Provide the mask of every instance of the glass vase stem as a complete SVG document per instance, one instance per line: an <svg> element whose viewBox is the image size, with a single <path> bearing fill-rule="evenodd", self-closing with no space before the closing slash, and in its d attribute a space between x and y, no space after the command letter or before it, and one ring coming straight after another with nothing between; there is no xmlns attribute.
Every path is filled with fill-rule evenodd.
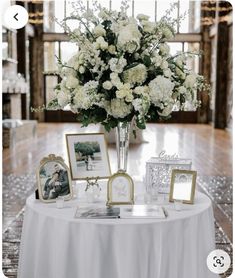
<svg viewBox="0 0 235 278"><path fill-rule="evenodd" d="M127 170L128 151L129 149L129 137L130 127L130 123L124 123L120 122L116 128L116 146L117 150L118 166L118 171L126 172Z"/></svg>

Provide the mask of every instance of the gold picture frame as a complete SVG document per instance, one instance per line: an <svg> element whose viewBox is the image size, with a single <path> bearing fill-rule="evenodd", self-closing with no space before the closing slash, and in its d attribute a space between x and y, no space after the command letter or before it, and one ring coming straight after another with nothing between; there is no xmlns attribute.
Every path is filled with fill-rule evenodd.
<svg viewBox="0 0 235 278"><path fill-rule="evenodd" d="M105 138L104 133L81 133L77 134L66 134L66 143L71 176L73 180L101 179L108 179L111 175L111 170L106 139ZM96 150L92 155L91 149L89 155L89 146ZM87 150L83 150L86 146Z"/></svg>
<svg viewBox="0 0 235 278"><path fill-rule="evenodd" d="M133 205L134 203L134 183L131 177L127 174L123 172L118 172L113 175L112 175L108 181L107 190L107 206L122 205Z"/></svg>
<svg viewBox="0 0 235 278"><path fill-rule="evenodd" d="M41 201L46 203L55 202L57 197L62 196L64 197L64 200L68 200L72 199L73 195L72 186L72 182L69 168L65 163L63 158L54 154L50 154L42 159L36 173L37 177L37 181L39 197Z"/></svg>
<svg viewBox="0 0 235 278"><path fill-rule="evenodd" d="M172 171L171 180L171 184L169 197L169 201L172 202L175 200L180 200L184 202L182 203L189 204L193 204L194 202L195 192L196 182L197 172L195 171L187 170L173 169ZM183 185L185 187L183 191L182 190Z"/></svg>

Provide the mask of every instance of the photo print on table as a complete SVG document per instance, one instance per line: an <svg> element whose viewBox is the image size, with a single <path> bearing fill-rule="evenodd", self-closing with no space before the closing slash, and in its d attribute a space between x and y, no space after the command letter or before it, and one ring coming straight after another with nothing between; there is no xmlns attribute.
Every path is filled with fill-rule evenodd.
<svg viewBox="0 0 235 278"><path fill-rule="evenodd" d="M68 200L72 198L71 179L70 172L62 157L56 156L54 154L50 154L49 156L42 159L39 167L37 173L38 188L39 196L40 200L46 202L53 202L59 197L64 197L65 200Z"/></svg>
<svg viewBox="0 0 235 278"><path fill-rule="evenodd" d="M70 166L71 175L73 180L78 180L102 178L110 178L111 173L108 154L106 142L103 133L84 133L82 134L67 134L66 136L67 148Z"/></svg>

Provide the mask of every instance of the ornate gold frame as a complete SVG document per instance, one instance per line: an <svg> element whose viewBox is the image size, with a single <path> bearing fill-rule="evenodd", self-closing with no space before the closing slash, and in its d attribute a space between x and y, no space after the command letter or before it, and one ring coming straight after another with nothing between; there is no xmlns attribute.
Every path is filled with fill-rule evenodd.
<svg viewBox="0 0 235 278"><path fill-rule="evenodd" d="M134 183L131 177L127 174L123 172L117 172L109 178L107 188L107 201L106 205L108 206L121 205L133 205L134 203ZM115 178L120 177L120 176L125 177L128 181L130 188L130 201L128 202L113 202L112 199L112 183Z"/></svg>
<svg viewBox="0 0 235 278"><path fill-rule="evenodd" d="M77 134L65 134L66 139L66 143L68 158L70 168L70 172L72 180L78 180L97 179L106 179L110 178L111 172L110 162L108 152L107 141L106 141L104 133L81 133ZM70 157L69 146L68 137L71 136L76 136L76 135L80 136L89 135L103 135L105 148L106 149L106 153L108 165L110 175L109 176L101 177L102 176L78 178L73 177L72 168L71 160Z"/></svg>
<svg viewBox="0 0 235 278"><path fill-rule="evenodd" d="M172 171L171 180L171 184L169 197L169 201L172 202L174 201L173 196L174 187L175 179L176 174L188 174L192 175L192 182L191 193L190 200L181 200L186 204L193 204L194 202L195 193L196 179L197 175L197 171L186 170L174 169Z"/></svg>
<svg viewBox="0 0 235 278"><path fill-rule="evenodd" d="M69 186L70 190L70 194L66 195L64 200L68 200L72 199L73 196L72 183L70 172L69 168L68 167L65 163L63 158L54 154L49 154L48 157L44 157L40 162L40 164L37 170L37 174L36 172L37 178L37 183L39 195L39 199L43 202L48 203L54 202L57 200L55 199L45 200L42 195L42 190L40 180L40 170L42 166L49 162L57 162L65 168L68 174Z"/></svg>

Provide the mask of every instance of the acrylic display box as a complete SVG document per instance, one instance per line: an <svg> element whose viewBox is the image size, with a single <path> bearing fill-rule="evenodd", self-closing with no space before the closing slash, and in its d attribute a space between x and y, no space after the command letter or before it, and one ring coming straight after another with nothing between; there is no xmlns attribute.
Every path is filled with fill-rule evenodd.
<svg viewBox="0 0 235 278"><path fill-rule="evenodd" d="M152 157L151 159L146 162L146 175L145 179L146 185L146 191L152 195L156 195L159 193L169 193L170 189L171 173L173 169L191 170L192 163L191 159L182 159L178 158L174 159L165 159L158 157Z"/></svg>

